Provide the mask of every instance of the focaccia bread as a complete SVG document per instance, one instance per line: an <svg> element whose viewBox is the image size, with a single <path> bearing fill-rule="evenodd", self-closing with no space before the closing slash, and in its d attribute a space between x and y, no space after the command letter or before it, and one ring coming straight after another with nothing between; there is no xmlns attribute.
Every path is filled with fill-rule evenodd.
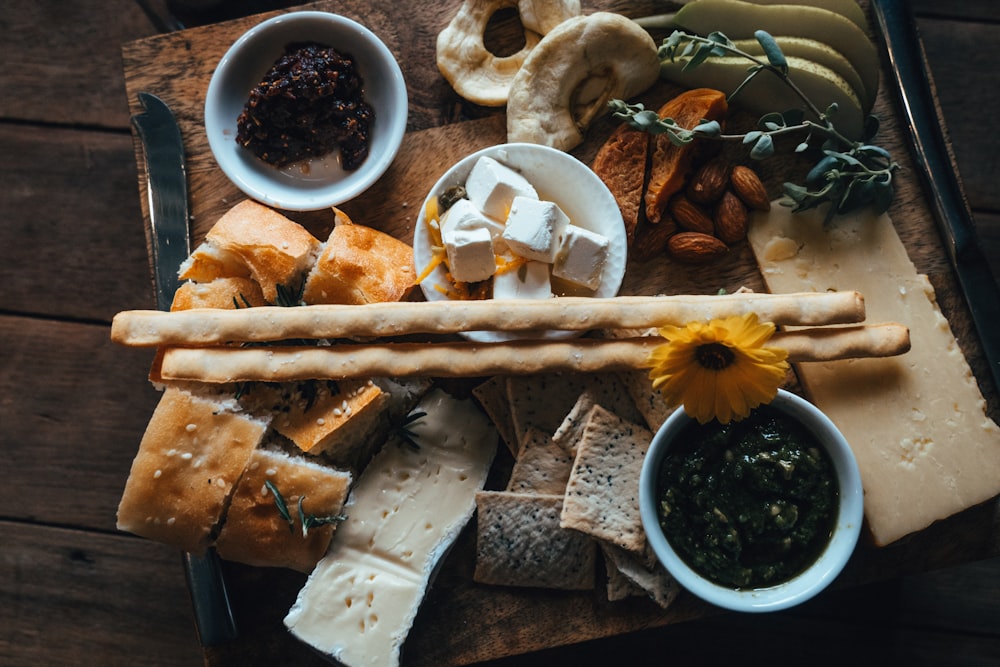
<svg viewBox="0 0 1000 667"><path fill-rule="evenodd" d="M234 492L215 546L219 555L225 559L263 567L282 567L309 573L325 552L336 529L352 478L349 473L331 468L277 451L259 449L254 452ZM290 521L283 518L268 482L276 488L287 509ZM300 498L302 513L298 511Z"/></svg>
<svg viewBox="0 0 1000 667"><path fill-rule="evenodd" d="M407 244L373 228L338 219L338 224L334 227L305 283L303 299L308 304L361 304L402 300L412 291L416 275L413 265L412 248Z"/></svg>
<svg viewBox="0 0 1000 667"><path fill-rule="evenodd" d="M304 453L313 456L321 455L339 465L352 467L355 462L366 460L375 444L375 437L380 431L380 424L385 423L387 431L389 395L371 380L324 381L308 380L303 382L278 384L260 383L249 383L239 400L253 409L274 415L271 425L273 429L292 442Z"/></svg>
<svg viewBox="0 0 1000 667"><path fill-rule="evenodd" d="M248 307L258 307L267 305L260 286L257 282L247 277L220 277L204 283L188 281L181 284L175 293L171 306L171 311L186 310L201 308L219 308L232 309Z"/></svg>
<svg viewBox="0 0 1000 667"><path fill-rule="evenodd" d="M244 200L227 211L211 228L204 241L181 266L179 275L182 280L206 282L222 277L251 277L259 284L265 299L270 303L277 303L279 286L296 292L303 277L314 263L320 251L320 242L302 226L274 210L252 200Z"/></svg>
<svg viewBox="0 0 1000 667"><path fill-rule="evenodd" d="M202 553L210 544L213 533L222 517L227 499L267 429L267 420L240 412L235 404L197 396L176 387L167 387L148 425L133 463L118 509L117 525L120 529L195 553Z"/></svg>

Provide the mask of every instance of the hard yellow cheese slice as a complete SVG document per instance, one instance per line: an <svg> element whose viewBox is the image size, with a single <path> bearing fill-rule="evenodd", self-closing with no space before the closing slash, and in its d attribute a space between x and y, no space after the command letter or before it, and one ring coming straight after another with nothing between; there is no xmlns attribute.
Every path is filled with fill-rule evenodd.
<svg viewBox="0 0 1000 667"><path fill-rule="evenodd" d="M437 389L425 397L416 409L428 415L412 424L418 446L390 440L366 468L342 511L347 517L338 528L326 556L316 566L284 621L295 636L349 667L365 665L393 666L399 663L400 651L435 567L473 513L476 492L483 487L499 439L494 427L470 399L457 400Z"/></svg>
<svg viewBox="0 0 1000 667"><path fill-rule="evenodd" d="M837 218L825 229L822 212L809 211L792 214L789 208L775 204L769 213L755 216L748 237L768 288L773 293L856 289L865 296L868 322L899 322L910 327L912 351L900 357L800 364L795 368L809 398L842 430L858 460L865 492L865 514L876 543L882 546L1000 493L1000 428L986 414L986 404L953 333L937 305L933 288L925 275L918 274L887 215L876 216L869 211Z"/></svg>

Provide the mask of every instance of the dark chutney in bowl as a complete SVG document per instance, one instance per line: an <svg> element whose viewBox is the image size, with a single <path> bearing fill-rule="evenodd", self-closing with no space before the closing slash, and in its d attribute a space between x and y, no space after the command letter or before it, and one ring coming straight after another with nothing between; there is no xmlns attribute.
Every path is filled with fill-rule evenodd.
<svg viewBox="0 0 1000 667"><path fill-rule="evenodd" d="M741 589L768 587L786 581L807 568L825 549L836 525L839 505L838 481L832 460L815 436L793 417L768 406L761 406L744 420L723 425L715 421L702 425L692 419L662 460L657 477L657 513L660 526L675 551L688 566L719 585Z"/></svg>
<svg viewBox="0 0 1000 667"><path fill-rule="evenodd" d="M343 167L347 170L357 169L368 155L371 127L375 119L375 112L364 96L364 83L352 56L325 45L310 43L289 43L281 56L253 89L237 122L237 142L265 162L279 167L313 157L319 157L339 149Z"/></svg>

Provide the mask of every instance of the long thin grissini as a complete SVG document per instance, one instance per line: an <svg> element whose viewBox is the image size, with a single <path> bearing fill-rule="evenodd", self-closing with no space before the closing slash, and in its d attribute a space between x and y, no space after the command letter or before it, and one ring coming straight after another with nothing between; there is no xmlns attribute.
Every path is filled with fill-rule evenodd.
<svg viewBox="0 0 1000 667"><path fill-rule="evenodd" d="M188 380L215 383L246 381L295 381L309 379L340 379L384 376L467 377L555 372L601 372L644 368L650 351L664 340L657 335L622 339L577 339L569 341L527 340L484 344L468 342L348 344L325 347L167 348L163 354L160 377L168 381ZM791 362L826 361L849 358L896 356L909 350L909 331L904 325L890 324L802 329L790 332L776 332L768 345L787 350Z"/></svg>
<svg viewBox="0 0 1000 667"><path fill-rule="evenodd" d="M112 340L123 345L144 347L168 345L204 346L235 342L266 342L295 339L316 339L396 336L419 333L449 334L470 331L588 330L606 328L646 328L755 312L761 320L783 325L809 326L859 323L865 319L864 299L857 291L780 294L737 293L726 295L695 295L606 298L565 297L543 300L499 300L372 303L364 305L321 305L298 307L264 307L237 309L198 309L170 312L137 310L118 313L112 323Z"/></svg>

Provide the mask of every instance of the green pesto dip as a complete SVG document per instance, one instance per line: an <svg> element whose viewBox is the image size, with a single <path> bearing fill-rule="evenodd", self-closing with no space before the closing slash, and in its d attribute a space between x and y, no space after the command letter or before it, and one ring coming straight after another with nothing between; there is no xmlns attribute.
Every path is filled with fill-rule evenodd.
<svg viewBox="0 0 1000 667"><path fill-rule="evenodd" d="M702 425L692 420L666 454L658 477L659 522L671 546L690 567L716 583L737 588L758 588L776 584L795 576L814 560L829 541L836 519L838 504L838 485L831 459L812 434L795 420L765 405L741 421L723 425L715 421Z"/></svg>

